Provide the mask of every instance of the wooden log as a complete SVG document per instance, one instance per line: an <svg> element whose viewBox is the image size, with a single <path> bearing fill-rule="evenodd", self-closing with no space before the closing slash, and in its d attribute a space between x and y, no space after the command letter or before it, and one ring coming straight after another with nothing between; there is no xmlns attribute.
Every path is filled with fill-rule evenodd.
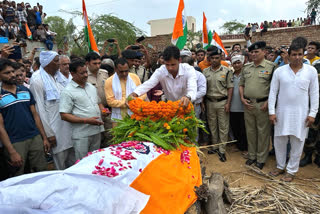
<svg viewBox="0 0 320 214"><path fill-rule="evenodd" d="M208 214L227 214L227 211L223 201L223 197L222 197L225 188L224 179L221 174L217 173L212 173L211 176L208 181L209 192L209 196L207 201L205 204L205 212Z"/></svg>

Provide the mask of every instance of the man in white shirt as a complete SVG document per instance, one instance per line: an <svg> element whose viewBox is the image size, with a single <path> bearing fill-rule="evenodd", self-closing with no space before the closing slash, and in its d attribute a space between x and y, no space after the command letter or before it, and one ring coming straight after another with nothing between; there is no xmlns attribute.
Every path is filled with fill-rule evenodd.
<svg viewBox="0 0 320 214"><path fill-rule="evenodd" d="M195 71L193 67L189 65L184 63L180 63L180 52L178 48L174 46L169 46L163 51L163 56L165 64L156 70L149 80L145 82L141 85L137 87L131 95L134 97L142 96L141 95L146 93L160 83L163 89L165 95L168 100L176 101L180 99L180 104L184 107L188 106L189 102L193 102L196 100L197 88L197 80Z"/></svg>
<svg viewBox="0 0 320 214"><path fill-rule="evenodd" d="M34 73L30 81L30 89L36 101L36 108L39 114L49 141L52 146L53 159L56 169L61 170L69 167L75 163L75 157L71 135L71 124L62 120L59 112L60 94L64 88L63 83L62 74L58 71L59 67L59 57L57 53L53 51L42 51L40 54L40 64L41 64L39 72Z"/></svg>
<svg viewBox="0 0 320 214"><path fill-rule="evenodd" d="M319 101L319 88L318 77L316 69L309 65L303 64L303 58L304 48L298 43L292 43L289 50L289 58L290 64L282 66L275 71L271 84L268 107L269 109L269 120L275 125L274 142L277 164L277 168L269 174L275 176L277 176L284 173L286 161L286 151L288 139L290 140L291 148L289 161L286 169L287 173L281 180L288 182L292 181L295 173L298 171L300 158L303 150L305 139L308 133L308 127L310 127L314 121L318 111Z"/></svg>
<svg viewBox="0 0 320 214"><path fill-rule="evenodd" d="M60 73L61 71L63 81L63 85L64 87L72 80L72 76L69 70L70 58L66 55L59 55Z"/></svg>

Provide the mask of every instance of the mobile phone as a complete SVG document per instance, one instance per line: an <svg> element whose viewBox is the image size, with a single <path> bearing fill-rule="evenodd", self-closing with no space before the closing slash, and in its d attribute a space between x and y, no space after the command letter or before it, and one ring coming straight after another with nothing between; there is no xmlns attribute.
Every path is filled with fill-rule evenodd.
<svg viewBox="0 0 320 214"><path fill-rule="evenodd" d="M138 43L142 42L145 38L146 37L142 36L140 37L135 41Z"/></svg>
<svg viewBox="0 0 320 214"><path fill-rule="evenodd" d="M137 50L141 48L140 47L136 45L131 45L131 49L133 50Z"/></svg>
<svg viewBox="0 0 320 214"><path fill-rule="evenodd" d="M115 39L109 39L107 40L110 44L111 43L115 42Z"/></svg>
<svg viewBox="0 0 320 214"><path fill-rule="evenodd" d="M13 46L14 50L13 49L12 55L11 53L8 57L8 59L13 59L17 60L22 59L22 55L20 46L19 45L17 46Z"/></svg>
<svg viewBox="0 0 320 214"><path fill-rule="evenodd" d="M68 39L65 35L63 38L65 44L68 43Z"/></svg>

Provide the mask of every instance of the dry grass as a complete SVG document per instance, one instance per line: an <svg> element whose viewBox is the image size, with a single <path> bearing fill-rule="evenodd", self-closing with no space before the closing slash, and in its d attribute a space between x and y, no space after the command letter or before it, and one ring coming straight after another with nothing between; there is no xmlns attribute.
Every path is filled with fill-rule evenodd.
<svg viewBox="0 0 320 214"><path fill-rule="evenodd" d="M228 210L230 214L251 213L272 213L289 214L312 213L320 213L320 196L316 194L311 194L300 189L296 186L303 185L311 185L316 189L320 190L320 187L313 182L319 182L319 179L305 179L303 183L286 183L275 179L257 168L251 167L247 167L249 171L242 172L243 174L255 177L267 181L267 183L261 187L252 187L248 186L242 187L230 188L232 200L232 204Z"/></svg>

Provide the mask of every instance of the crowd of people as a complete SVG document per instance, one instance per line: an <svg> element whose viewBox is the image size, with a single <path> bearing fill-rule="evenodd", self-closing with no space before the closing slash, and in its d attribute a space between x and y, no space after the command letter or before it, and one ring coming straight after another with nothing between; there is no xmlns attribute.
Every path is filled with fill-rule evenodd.
<svg viewBox="0 0 320 214"><path fill-rule="evenodd" d="M317 150L315 163L320 167L320 145L318 132L319 122L317 117L319 98L318 76L320 61L319 53L320 43L312 41L308 43L304 37L295 38L289 47L272 48L262 41L254 43L248 42L248 49L243 49L240 44L234 44L228 56L216 46L211 46L206 50L180 50L174 46L169 46L162 52L150 54L145 46L138 42L134 45L129 45L122 52L116 39L107 40L99 53L91 52L85 56L63 55L53 51L41 51L39 57L33 57L18 60L10 59L10 55L5 47L1 50L0 67L1 93L0 106L0 140L3 146L0 150L1 179L32 172L47 170L46 154L52 154L55 169L63 170L93 151L111 144L109 128L117 126L117 121L131 113L127 105L127 97L138 97L144 100L154 101L179 100L182 106L186 106L192 101L196 116L206 122L209 134L199 131L198 142L202 145L216 144L227 142L231 138L237 140L236 146L242 151L247 165L254 165L262 170L270 154L276 154L277 166L269 175L277 176L286 172L282 180L291 181L300 166L304 166L312 162L312 153ZM208 154L217 154L222 162L227 161L225 143L208 150ZM270 138L274 148L269 152ZM305 147L305 157L299 161ZM305 141L309 128L309 135Z"/></svg>
<svg viewBox="0 0 320 214"><path fill-rule="evenodd" d="M246 36L251 37L251 34L255 32L261 32L261 34L268 31L268 29L277 28L285 28L307 26L314 25L318 24L316 22L317 12L314 8L311 13L305 18L300 17L300 18L289 20L277 20L279 21L274 20L271 22L265 21L260 23L260 25L257 23L248 23L245 28L244 32Z"/></svg>
<svg viewBox="0 0 320 214"><path fill-rule="evenodd" d="M48 50L52 50L54 38L57 34L49 29L49 26L43 22L47 14L43 12L43 6L37 3L37 5L32 7L29 3L23 3L25 2L17 3L14 1L6 1L0 1L0 37L6 37L10 40L14 40L17 42L21 42L22 47L26 45L26 39L43 42L46 46ZM32 34L28 36L28 28Z"/></svg>

